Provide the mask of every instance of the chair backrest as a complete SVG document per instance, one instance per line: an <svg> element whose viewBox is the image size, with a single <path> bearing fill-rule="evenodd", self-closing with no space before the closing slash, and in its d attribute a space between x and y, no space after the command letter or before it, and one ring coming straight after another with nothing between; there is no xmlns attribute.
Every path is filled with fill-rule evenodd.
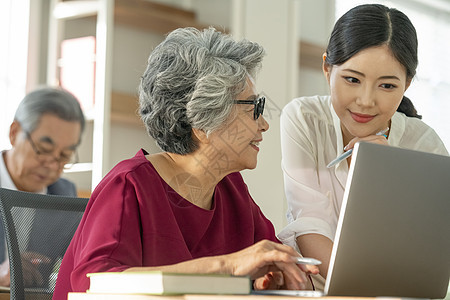
<svg viewBox="0 0 450 300"><path fill-rule="evenodd" d="M6 239L10 268L10 276L11 280L10 291L11 299L51 299L53 294L57 276L62 258L70 242L81 219L88 201L88 198L76 198L64 196L38 194L11 190L0 188L0 210L3 228L0 232L0 239Z"/></svg>

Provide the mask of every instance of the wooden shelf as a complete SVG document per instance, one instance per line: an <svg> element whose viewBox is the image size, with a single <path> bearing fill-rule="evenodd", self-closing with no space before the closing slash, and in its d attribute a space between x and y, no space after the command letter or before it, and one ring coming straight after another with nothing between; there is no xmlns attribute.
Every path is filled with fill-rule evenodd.
<svg viewBox="0 0 450 300"><path fill-rule="evenodd" d="M300 48L300 67L305 67L315 69L319 71L322 71L322 56L325 51L326 51L325 47L320 46L315 44L303 41L300 41L299 50Z"/></svg>
<svg viewBox="0 0 450 300"><path fill-rule="evenodd" d="M82 190L77 190L77 197L84 198L90 198L91 194L91 191L87 190L80 189Z"/></svg>
<svg viewBox="0 0 450 300"><path fill-rule="evenodd" d="M159 34L165 34L177 28L184 27L194 27L200 29L208 27L207 25L201 24L197 21L195 12L174 7L169 5L143 0L115 0L114 13L114 21L115 23ZM111 97L111 121L134 126L144 127L138 113L138 97L129 94L113 91ZM325 48L305 41L299 41L300 54L300 67L312 68L321 71L322 69L322 58ZM96 1L62 1L59 12L60 18L72 18L71 11L86 11L85 16L89 18L93 17L95 7L93 6ZM92 119L90 112L86 112L87 119ZM76 9L76 2L79 2L79 7Z"/></svg>
<svg viewBox="0 0 450 300"><path fill-rule="evenodd" d="M85 17L90 16L94 16L97 14L99 7L98 2L94 0L85 0L83 1L64 1L56 3L56 5L53 11L53 15L56 19L63 20L67 20L75 18Z"/></svg>
<svg viewBox="0 0 450 300"><path fill-rule="evenodd" d="M200 29L208 27L197 22L195 13L191 11L186 10L167 5L141 0L116 0L115 5L114 20L119 24L126 25L161 34L165 34L177 28L184 27L194 27Z"/></svg>
<svg viewBox="0 0 450 300"><path fill-rule="evenodd" d="M165 34L177 28L184 27L193 27L202 29L209 26L197 23L195 12L160 3L143 0L115 0L114 5L114 23L134 27L145 31L149 31L160 34ZM96 1L68 1L66 0L58 4L55 10L55 16L60 19L68 19L76 17L80 17L95 18L96 12Z"/></svg>
<svg viewBox="0 0 450 300"><path fill-rule="evenodd" d="M112 91L111 96L111 121L134 126L141 127L145 127L140 119L138 110L139 108L138 96L133 95L120 92ZM92 109L83 111L86 121L92 122L95 118L95 113L94 109Z"/></svg>
<svg viewBox="0 0 450 300"><path fill-rule="evenodd" d="M138 110L139 108L138 96L134 96L129 94L122 93L113 91L111 95L111 120L115 122L119 122L125 124L141 127L145 127L144 126L140 118Z"/></svg>

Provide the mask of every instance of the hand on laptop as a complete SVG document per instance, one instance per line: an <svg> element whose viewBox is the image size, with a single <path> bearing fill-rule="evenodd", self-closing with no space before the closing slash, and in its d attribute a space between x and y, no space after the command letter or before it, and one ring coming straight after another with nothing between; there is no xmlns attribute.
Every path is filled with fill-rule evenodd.
<svg viewBox="0 0 450 300"><path fill-rule="evenodd" d="M289 285L285 283L284 277L282 272L270 272L259 278L255 280L253 286L255 290L288 290L291 285L289 283ZM310 280L308 280L302 290L313 290L313 287Z"/></svg>
<svg viewBox="0 0 450 300"><path fill-rule="evenodd" d="M280 289L284 284L284 278L282 273L280 272L270 272L259 278L254 281L254 285L253 285L255 290L273 290Z"/></svg>
<svg viewBox="0 0 450 300"><path fill-rule="evenodd" d="M311 288L308 274L316 274L320 271L317 266L310 265L298 264L296 258L300 256L292 247L272 242L266 240L257 243L254 245L237 252L228 255L228 261L232 266L232 275L247 275L256 280L254 287L258 289L290 289L299 290Z"/></svg>

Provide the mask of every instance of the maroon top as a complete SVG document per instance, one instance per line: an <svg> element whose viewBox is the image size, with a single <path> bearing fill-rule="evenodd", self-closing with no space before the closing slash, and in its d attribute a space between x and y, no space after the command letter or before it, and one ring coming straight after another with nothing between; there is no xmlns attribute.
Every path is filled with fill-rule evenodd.
<svg viewBox="0 0 450 300"><path fill-rule="evenodd" d="M87 272L122 271L131 267L168 265L200 257L226 254L238 251L264 239L278 242L273 226L265 217L250 195L240 173L229 174L216 185L211 211L197 207L180 196L161 178L151 163L147 160L145 151L141 150L132 158L121 162L110 171L94 190L80 224L64 257L59 273L53 299L67 299L67 293L73 291L85 292L89 287L89 280L86 276Z"/></svg>

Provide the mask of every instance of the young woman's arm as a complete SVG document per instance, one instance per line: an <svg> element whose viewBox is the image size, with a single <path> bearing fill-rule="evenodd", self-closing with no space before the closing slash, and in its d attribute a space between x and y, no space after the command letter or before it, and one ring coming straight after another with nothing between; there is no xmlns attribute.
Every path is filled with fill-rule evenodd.
<svg viewBox="0 0 450 300"><path fill-rule="evenodd" d="M326 278L328 270L331 254L333 243L330 239L322 235L318 234L305 234L297 237L296 241L299 248L304 257L313 257L320 260L322 263L319 267L319 272L322 277Z"/></svg>

